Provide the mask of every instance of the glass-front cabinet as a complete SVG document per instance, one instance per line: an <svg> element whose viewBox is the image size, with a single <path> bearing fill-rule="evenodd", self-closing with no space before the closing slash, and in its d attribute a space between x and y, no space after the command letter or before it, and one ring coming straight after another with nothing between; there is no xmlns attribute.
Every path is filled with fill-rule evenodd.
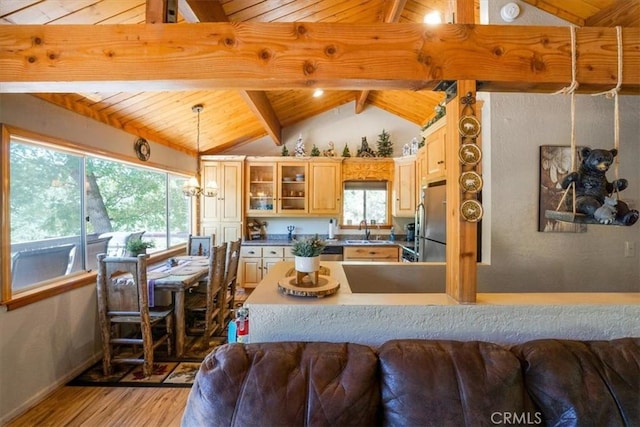
<svg viewBox="0 0 640 427"><path fill-rule="evenodd" d="M247 180L249 187L247 203L247 210L252 214L263 214L275 212L275 205L274 201L276 197L276 172L275 165L264 163L249 163L247 166Z"/></svg>
<svg viewBox="0 0 640 427"><path fill-rule="evenodd" d="M248 187L247 202L247 214L254 216L267 216L275 214L303 214L308 212L308 166L306 161L298 160L279 162L266 158L258 160L249 160L246 166Z"/></svg>
<svg viewBox="0 0 640 427"><path fill-rule="evenodd" d="M300 213L307 213L308 180L308 165L306 161L292 163L282 163L278 164L279 187L278 208L278 212L291 214Z"/></svg>

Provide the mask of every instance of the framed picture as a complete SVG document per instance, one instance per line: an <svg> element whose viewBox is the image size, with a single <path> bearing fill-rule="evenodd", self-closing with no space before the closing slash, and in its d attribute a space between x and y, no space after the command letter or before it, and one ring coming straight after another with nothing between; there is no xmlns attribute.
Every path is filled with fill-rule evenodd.
<svg viewBox="0 0 640 427"><path fill-rule="evenodd" d="M563 205L558 208L565 191L561 186L562 181L571 171L571 146L564 146L544 145L540 147L540 179L539 202L539 218L538 231L543 232L586 232L587 228L585 224L580 224L564 222L553 219L546 218L545 213L548 210L565 210L565 204L571 205L572 200L570 192L566 197ZM580 160L580 149L583 147L576 147L575 159L575 164L579 166Z"/></svg>

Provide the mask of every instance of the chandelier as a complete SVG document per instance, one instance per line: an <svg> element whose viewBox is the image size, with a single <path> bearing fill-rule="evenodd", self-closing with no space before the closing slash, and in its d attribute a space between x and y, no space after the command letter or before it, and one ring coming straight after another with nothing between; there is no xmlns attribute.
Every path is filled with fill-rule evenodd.
<svg viewBox="0 0 640 427"><path fill-rule="evenodd" d="M185 196L192 197L196 197L202 195L206 197L215 197L218 192L218 187L216 181L208 181L204 187L200 186L198 179L201 175L200 161L199 157L200 149L199 145L200 141L200 114L204 108L202 104L197 104L192 107L192 111L197 114L197 171L196 176L191 178L183 184L182 190Z"/></svg>

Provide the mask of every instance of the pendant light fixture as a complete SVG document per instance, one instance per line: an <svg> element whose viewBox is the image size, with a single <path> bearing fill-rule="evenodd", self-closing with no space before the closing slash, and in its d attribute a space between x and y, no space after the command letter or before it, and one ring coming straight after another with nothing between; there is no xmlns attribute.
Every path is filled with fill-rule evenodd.
<svg viewBox="0 0 640 427"><path fill-rule="evenodd" d="M216 181L211 181L207 182L204 188L200 186L198 179L201 177L200 158L199 160L200 152L200 114L204 108L202 104L197 104L192 107L192 111L197 114L197 171L196 176L191 178L184 183L182 190L185 196L192 197L197 197L201 195L208 197L215 197L218 193L218 187Z"/></svg>

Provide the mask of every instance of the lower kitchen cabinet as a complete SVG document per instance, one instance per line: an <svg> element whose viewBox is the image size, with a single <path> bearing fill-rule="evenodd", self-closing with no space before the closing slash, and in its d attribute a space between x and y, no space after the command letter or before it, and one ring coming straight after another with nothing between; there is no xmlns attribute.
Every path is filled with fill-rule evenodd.
<svg viewBox="0 0 640 427"><path fill-rule="evenodd" d="M397 262L399 259L399 246L378 246L368 245L366 246L345 246L343 253L343 261L378 261Z"/></svg>
<svg viewBox="0 0 640 427"><path fill-rule="evenodd" d="M250 293L267 274L271 267L279 262L287 260L293 260L293 256L290 253L290 246L244 246L241 248L240 269L240 286L244 289L245 293Z"/></svg>

